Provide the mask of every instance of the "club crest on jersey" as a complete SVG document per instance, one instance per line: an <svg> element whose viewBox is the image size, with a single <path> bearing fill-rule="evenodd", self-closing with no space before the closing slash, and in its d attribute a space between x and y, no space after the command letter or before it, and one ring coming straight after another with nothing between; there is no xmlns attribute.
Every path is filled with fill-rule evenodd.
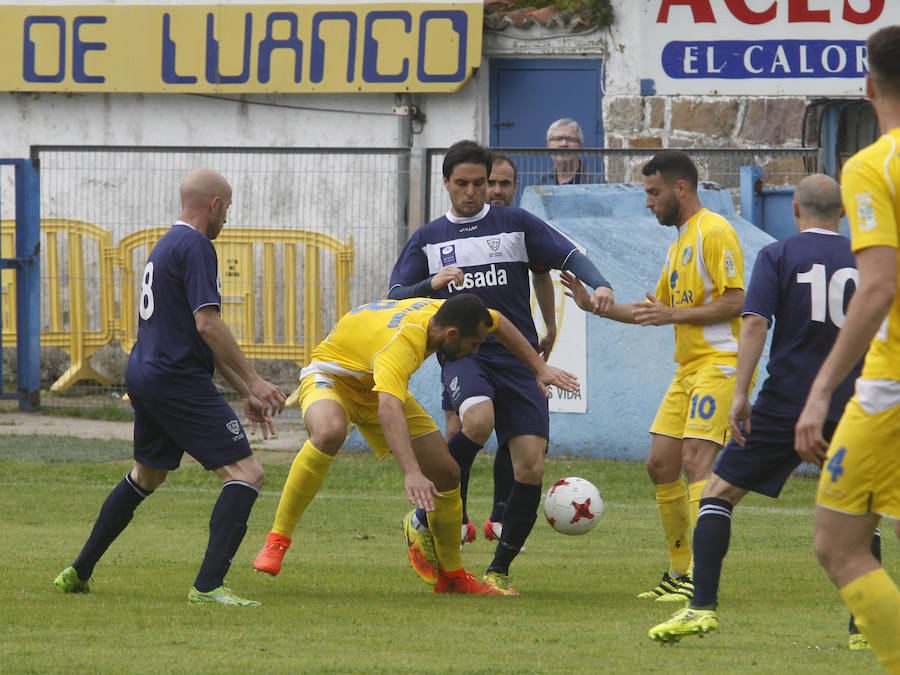
<svg viewBox="0 0 900 675"><path fill-rule="evenodd" d="M499 251L501 245L501 241L499 237L495 238L488 239L486 243L490 249L489 257L496 257L502 255Z"/></svg>
<svg viewBox="0 0 900 675"><path fill-rule="evenodd" d="M454 243L440 247L440 256L442 265L445 266L455 264L457 261Z"/></svg>
<svg viewBox="0 0 900 675"><path fill-rule="evenodd" d="M682 254L681 265L685 266L691 261L692 257L693 250L691 246L687 246L684 250Z"/></svg>

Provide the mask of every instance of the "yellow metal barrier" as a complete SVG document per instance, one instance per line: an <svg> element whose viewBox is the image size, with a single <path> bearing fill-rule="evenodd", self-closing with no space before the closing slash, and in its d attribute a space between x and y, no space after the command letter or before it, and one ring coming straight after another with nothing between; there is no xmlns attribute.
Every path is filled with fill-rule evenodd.
<svg viewBox="0 0 900 675"><path fill-rule="evenodd" d="M311 351L322 337L322 285L320 259L322 249L332 252L334 257L335 311L338 318L350 310L350 278L353 272L354 252L352 238L346 242L321 233L290 229L229 227L213 242L217 252L222 293L222 316L231 329L241 349L248 358L282 359L305 365ZM168 228L153 228L129 235L120 241L118 255L122 283L121 310L119 337L125 350L129 352L136 338L137 316L135 302L146 255ZM297 295L297 249L304 251L303 300L303 335L298 339L296 327ZM255 326L257 314L257 296L261 297L262 335L257 337ZM276 247L282 247L282 275L277 276ZM283 332L278 337L277 324L280 309L283 316ZM261 247L262 270L257 269L256 247ZM289 397L288 406L298 403L298 390ZM284 289L280 305L275 301L280 285ZM142 246L147 248L138 261L135 250Z"/></svg>
<svg viewBox="0 0 900 675"><path fill-rule="evenodd" d="M115 339L115 294L113 265L107 253L111 248L111 233L101 227L82 221L66 219L41 219L42 275L47 281L49 329L41 332L41 345L58 347L70 355L72 365L50 388L54 391L66 390L79 380L93 380L107 386L111 383L90 365L90 356L101 347ZM3 285L3 340L15 340L16 316L15 277L4 274ZM93 258L87 263L96 265L98 270L91 272L91 279L98 279L98 291L90 294L99 301L98 327L91 330L88 309L88 278L85 271L86 253L90 254L93 246ZM14 220L3 221L3 250L14 250ZM68 264L68 275L61 274L60 260L61 250ZM63 301L68 296L68 312Z"/></svg>
<svg viewBox="0 0 900 675"><path fill-rule="evenodd" d="M16 310L16 271L12 269L3 269L0 273L0 309L2 309L2 316L0 316L0 327L2 327L2 340L4 344L11 344L15 342L17 321ZM14 229L15 221L10 220L0 222L0 258L15 258L15 240Z"/></svg>
<svg viewBox="0 0 900 675"><path fill-rule="evenodd" d="M213 243L217 250L222 290L222 315L247 357L290 360L303 367L311 350L323 336L321 250L331 251L334 259L335 313L338 318L350 310L350 278L353 273L354 251L352 237L346 243L329 235L307 231L269 228L229 228ZM89 357L101 347L119 337L125 353L130 352L137 335L137 300L146 256L169 227L150 228L125 236L114 249L110 232L98 226L77 220L45 219L41 221L43 275L47 282L49 328L41 331L41 344L63 348L71 357L71 367L50 387L53 391L65 390L80 380L94 380L108 387L110 381L91 367ZM2 338L8 345L16 339L16 294L14 270L3 270L0 276ZM297 336L297 251L304 255L303 296L303 335ZM14 220L0 222L0 242L3 257L12 257L15 249ZM120 308L118 321L115 314L116 268L119 272ZM257 297L261 297L262 335L256 335ZM85 264L97 264L97 273L91 272L92 291L89 295ZM277 277L277 247L282 249L282 275ZM60 264L61 254L68 260L68 274L63 276ZM90 329L89 300L94 318L100 328ZM257 269L256 247L261 247L262 269ZM283 317L283 332L277 336L279 311ZM289 398L289 404L297 404L297 390ZM99 292L94 293L93 281L99 277ZM283 297L277 303L277 291L283 288ZM64 298L68 297L68 314L64 306Z"/></svg>

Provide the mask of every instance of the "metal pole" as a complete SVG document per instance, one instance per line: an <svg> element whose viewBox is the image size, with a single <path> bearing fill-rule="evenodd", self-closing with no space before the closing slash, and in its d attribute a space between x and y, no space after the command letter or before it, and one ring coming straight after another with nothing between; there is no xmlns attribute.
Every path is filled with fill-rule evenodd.
<svg viewBox="0 0 900 675"><path fill-rule="evenodd" d="M17 272L17 357L19 400L19 410L30 411L40 407L40 194L39 167L37 160L23 159L15 161L16 185L16 257L19 261Z"/></svg>

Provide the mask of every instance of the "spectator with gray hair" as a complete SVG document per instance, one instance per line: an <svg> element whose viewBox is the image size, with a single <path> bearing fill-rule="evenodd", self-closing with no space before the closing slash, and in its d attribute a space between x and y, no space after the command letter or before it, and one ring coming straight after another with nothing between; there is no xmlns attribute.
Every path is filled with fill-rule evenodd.
<svg viewBox="0 0 900 675"><path fill-rule="evenodd" d="M577 154L573 152L564 153L551 155L554 163L553 169L538 178L538 184L543 185L588 184L600 182L598 177L591 173L588 168ZM570 150L583 148L584 136L581 126L572 118L563 118L555 121L547 128L547 148Z"/></svg>

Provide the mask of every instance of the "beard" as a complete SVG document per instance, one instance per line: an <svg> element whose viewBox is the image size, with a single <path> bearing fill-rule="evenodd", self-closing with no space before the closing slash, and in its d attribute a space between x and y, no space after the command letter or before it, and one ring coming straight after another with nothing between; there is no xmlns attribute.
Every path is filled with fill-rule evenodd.
<svg viewBox="0 0 900 675"><path fill-rule="evenodd" d="M679 205L676 199L673 197L663 205L658 212L657 217L659 224L665 226L678 226Z"/></svg>

